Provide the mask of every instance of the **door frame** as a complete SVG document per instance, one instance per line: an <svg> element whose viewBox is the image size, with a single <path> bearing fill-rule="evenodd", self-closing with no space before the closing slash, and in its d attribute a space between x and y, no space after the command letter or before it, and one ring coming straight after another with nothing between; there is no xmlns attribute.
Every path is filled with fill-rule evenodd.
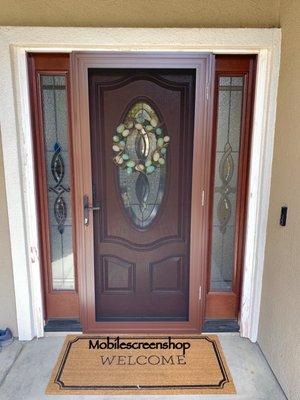
<svg viewBox="0 0 300 400"><path fill-rule="evenodd" d="M71 56L73 149L74 159L79 160L74 166L75 212L77 265L80 305L80 319L84 332L119 332L123 333L134 332L171 332L175 333L192 332L199 332L203 325L205 309L206 277L208 228L208 207L204 205L203 193L209 193L210 173L210 142L212 101L208 91L212 91L211 82L213 62L213 55L204 53L142 52L73 52ZM89 199L93 199L91 159L88 72L89 68L122 68L135 69L139 68L168 69L192 69L196 70L193 160L190 241L189 292L189 321L150 321L144 322L129 321L95 322L94 246L93 219L91 215L89 226L84 226L83 203L83 198L86 194Z"/></svg>
<svg viewBox="0 0 300 400"><path fill-rule="evenodd" d="M35 195L34 171L31 127L30 122L27 65L26 52L36 52L106 51L151 51L204 52L236 54L258 54L256 89L252 140L248 198L248 210L244 262L243 288L240 319L241 335L255 342L257 338L265 248L276 114L276 102L280 61L281 30L277 28L265 29L216 28L212 29L180 28L91 28L22 27L0 27L0 49L2 57L0 67L0 87L5 96L0 96L0 114L7 204L12 205L8 207L8 214L18 332L20 340L30 340L36 336L41 338L44 334L44 323L38 238L38 222Z"/></svg>

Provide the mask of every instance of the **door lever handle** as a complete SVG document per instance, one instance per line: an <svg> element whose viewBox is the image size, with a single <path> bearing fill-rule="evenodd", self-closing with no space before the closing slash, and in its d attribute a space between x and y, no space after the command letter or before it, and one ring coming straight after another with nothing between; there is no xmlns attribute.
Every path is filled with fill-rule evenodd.
<svg viewBox="0 0 300 400"><path fill-rule="evenodd" d="M88 195L84 195L83 199L83 203L84 219L84 225L87 226L89 225L89 212L92 211L98 211L100 210L100 206L91 206L89 203L89 199Z"/></svg>
<svg viewBox="0 0 300 400"><path fill-rule="evenodd" d="M100 210L100 206L91 206L87 207L89 211L96 211Z"/></svg>

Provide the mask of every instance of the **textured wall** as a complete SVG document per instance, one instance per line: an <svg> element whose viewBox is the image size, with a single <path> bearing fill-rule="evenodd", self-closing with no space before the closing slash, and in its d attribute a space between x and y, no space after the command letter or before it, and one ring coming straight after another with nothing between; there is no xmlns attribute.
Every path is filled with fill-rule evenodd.
<svg viewBox="0 0 300 400"><path fill-rule="evenodd" d="M300 400L300 253L300 214L299 210L300 188L300 81L299 77L300 65L300 2L296 0L282 0L281 5L280 16L283 36L278 101L275 143L275 150L273 162L272 181L267 240L260 322L259 343L271 366L290 400ZM278 225L281 205L288 204L288 219L286 228Z"/></svg>
<svg viewBox="0 0 300 400"><path fill-rule="evenodd" d="M30 0L0 0L0 25L47 26L98 26L151 27L278 27L278 21L279 0L143 0L46 0L42 1Z"/></svg>
<svg viewBox="0 0 300 400"><path fill-rule="evenodd" d="M14 334L17 335L17 329L15 305L14 294L13 278L12 263L10 249L8 221L5 192L3 164L1 141L0 142L0 330L8 326L12 329Z"/></svg>

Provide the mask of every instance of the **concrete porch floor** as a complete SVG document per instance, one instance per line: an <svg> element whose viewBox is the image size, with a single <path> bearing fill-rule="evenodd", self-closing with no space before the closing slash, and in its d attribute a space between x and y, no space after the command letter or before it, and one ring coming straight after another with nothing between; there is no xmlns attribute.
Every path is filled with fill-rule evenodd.
<svg viewBox="0 0 300 400"><path fill-rule="evenodd" d="M154 400L163 399L161 400L174 399L178 400L187 399L205 399L224 400L228 399L241 400L285 400L286 398L258 346L245 339L240 338L237 334L222 334L219 335L226 359L235 383L238 395L204 395L148 396L109 396L74 396L70 395L64 396L45 396L44 391L64 340L64 337L49 337L24 343L20 352L17 348L16 360L10 353L9 347L3 349L0 353L0 367L4 357L12 364L10 369L0 385L0 400L32 400L55 399L64 400L119 399L126 400L135 399L144 400L149 399Z"/></svg>

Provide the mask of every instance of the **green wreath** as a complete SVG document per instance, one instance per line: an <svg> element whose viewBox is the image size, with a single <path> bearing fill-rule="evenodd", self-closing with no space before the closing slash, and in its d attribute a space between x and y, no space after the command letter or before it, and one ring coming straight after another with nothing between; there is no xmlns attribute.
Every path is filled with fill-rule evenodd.
<svg viewBox="0 0 300 400"><path fill-rule="evenodd" d="M130 110L124 122L119 125L116 129L116 133L113 137L113 144L112 148L115 154L114 159L115 164L121 168L126 169L127 173L131 174L134 170L143 173L149 174L153 173L156 169L165 164L166 160L167 148L171 137L163 135L163 130L153 109L148 104L139 102ZM130 158L127 146L127 142L131 135L141 135L143 140L149 140L149 135L155 134L156 142L156 148L143 160L136 161Z"/></svg>

